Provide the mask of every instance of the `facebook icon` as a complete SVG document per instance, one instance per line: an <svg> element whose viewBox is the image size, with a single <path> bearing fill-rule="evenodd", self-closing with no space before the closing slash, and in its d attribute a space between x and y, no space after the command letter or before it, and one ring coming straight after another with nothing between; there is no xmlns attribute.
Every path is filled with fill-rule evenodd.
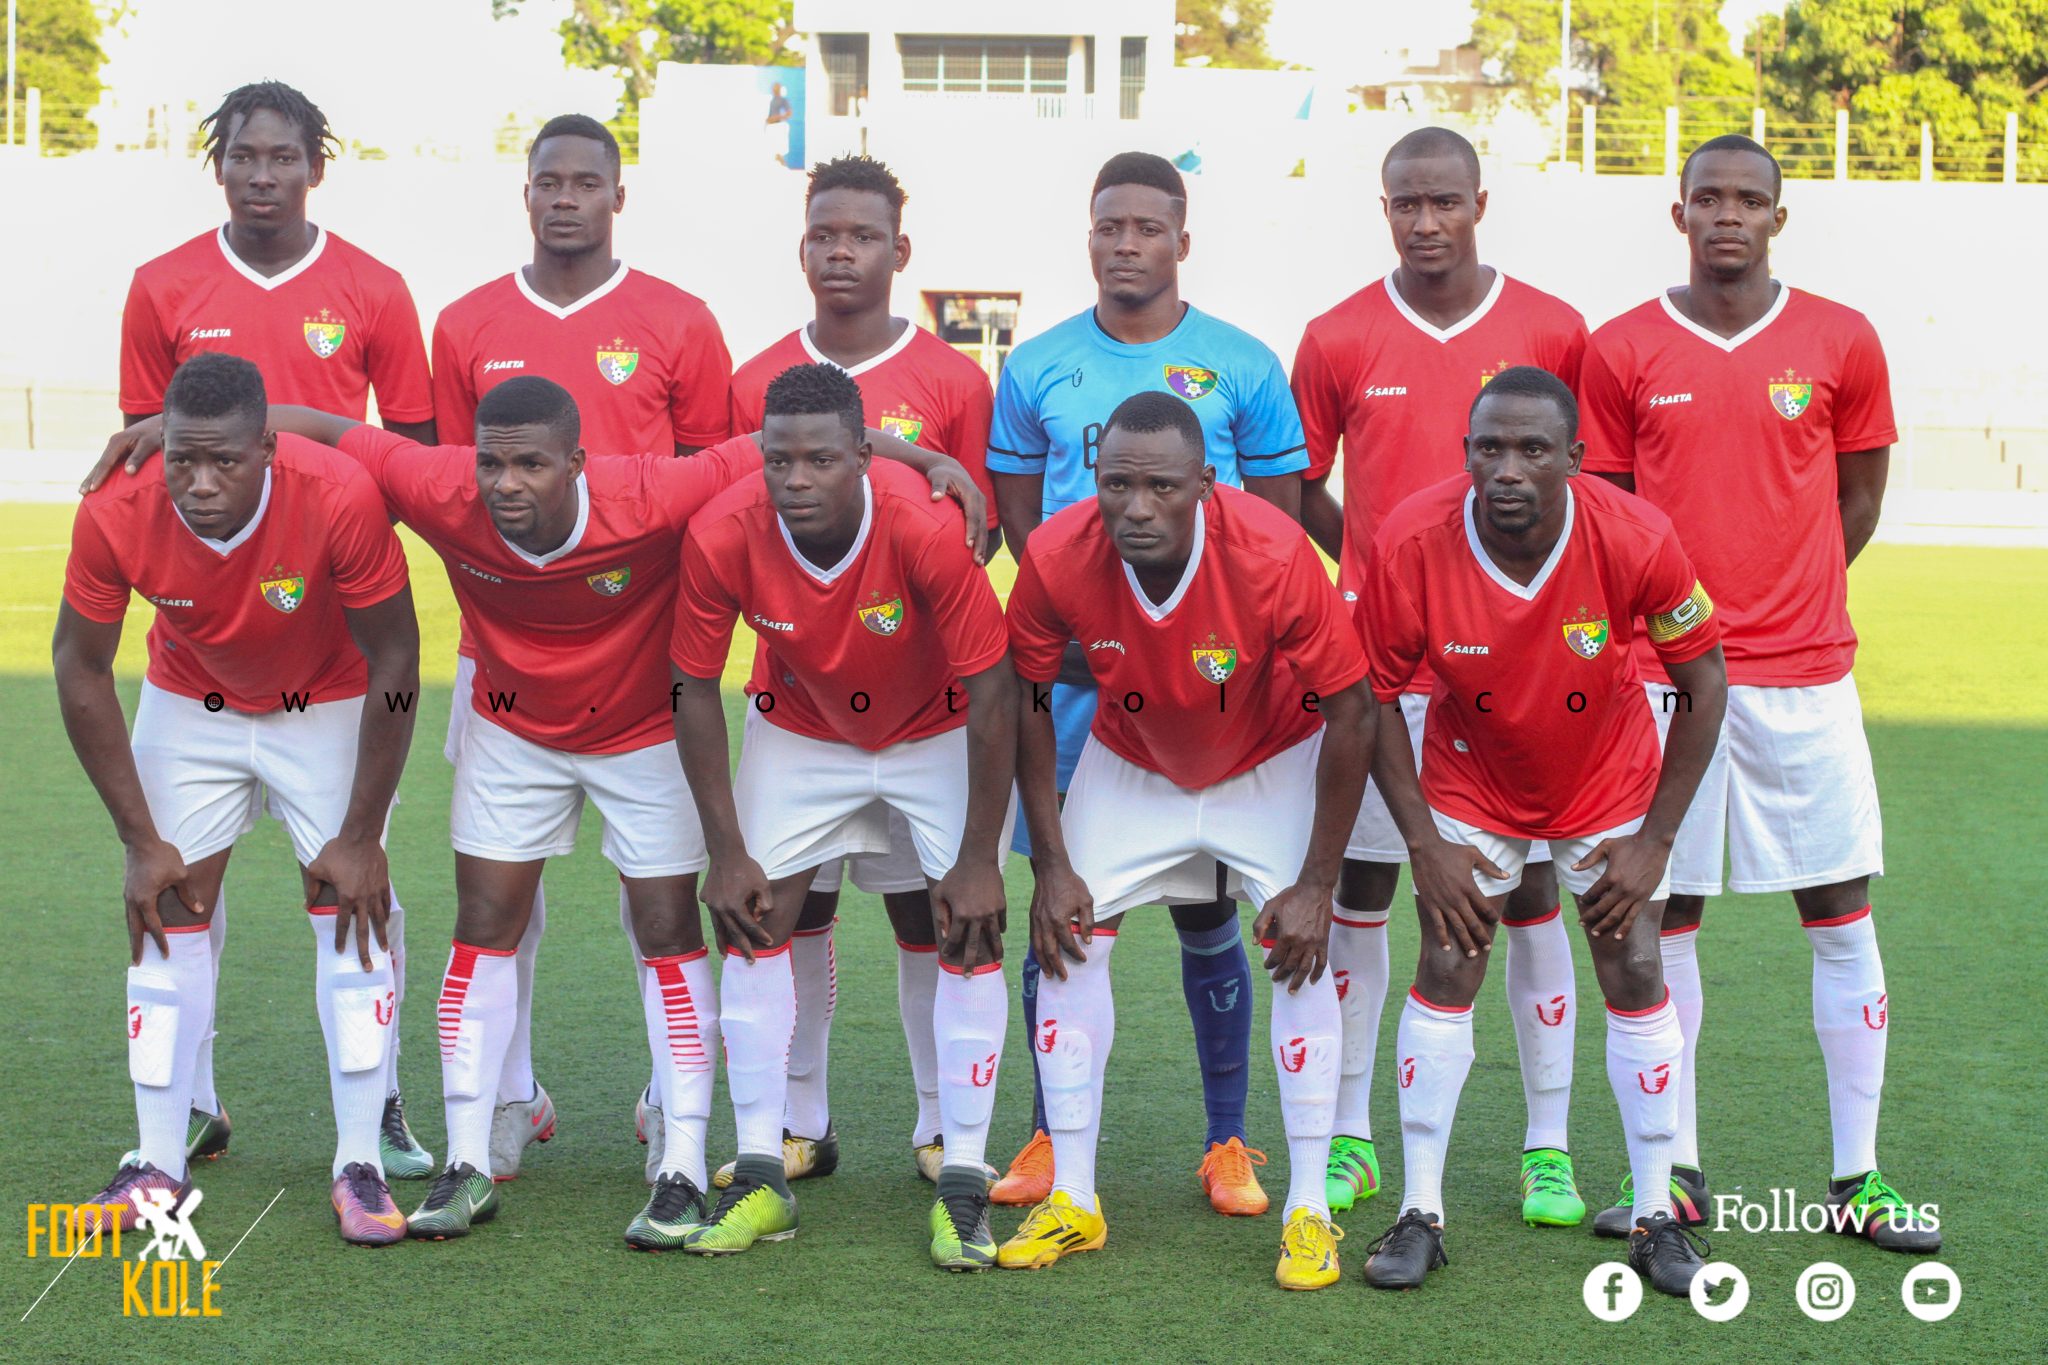
<svg viewBox="0 0 2048 1365"><path fill-rule="evenodd" d="M1582 1286L1582 1298L1588 1311L1598 1320L1611 1323L1624 1321L1636 1311L1643 1297L1641 1281L1631 1267L1621 1262L1606 1262L1594 1267L1587 1275Z"/></svg>

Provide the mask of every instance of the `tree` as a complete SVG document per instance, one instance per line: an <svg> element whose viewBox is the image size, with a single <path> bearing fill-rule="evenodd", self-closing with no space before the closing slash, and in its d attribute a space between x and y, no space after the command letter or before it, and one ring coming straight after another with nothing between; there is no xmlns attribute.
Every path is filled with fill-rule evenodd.
<svg viewBox="0 0 2048 1365"><path fill-rule="evenodd" d="M793 34L791 0L573 0L571 13L560 26L564 58L571 66L614 73L623 81L622 111L631 111L652 92L656 65L661 62L770 65ZM493 17L501 19L518 11L522 0L492 0Z"/></svg>
<svg viewBox="0 0 2048 1365"><path fill-rule="evenodd" d="M97 132L84 114L98 103L103 87L98 72L107 59L100 45L101 22L90 0L34 0L18 7L17 28L16 123L19 137L25 115L25 90L38 87L42 92L45 147L73 152L93 147Z"/></svg>
<svg viewBox="0 0 2048 1365"><path fill-rule="evenodd" d="M1273 0L1177 0L1175 54L1178 63L1213 67L1271 69L1280 65L1266 49L1265 28L1270 18Z"/></svg>

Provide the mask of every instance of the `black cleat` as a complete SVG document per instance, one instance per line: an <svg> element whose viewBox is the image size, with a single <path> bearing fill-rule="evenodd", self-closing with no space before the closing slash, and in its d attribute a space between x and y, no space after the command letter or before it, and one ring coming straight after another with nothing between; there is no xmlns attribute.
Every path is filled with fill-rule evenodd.
<svg viewBox="0 0 2048 1365"><path fill-rule="evenodd" d="M1827 1199L1832 1228L1837 1233L1865 1238L1883 1249L1910 1254L1930 1254L1939 1250L1942 1243L1938 1227L1928 1226L1875 1169L1848 1181L1831 1182L1847 1188L1830 1190Z"/></svg>
<svg viewBox="0 0 2048 1365"><path fill-rule="evenodd" d="M1703 1172L1694 1168L1674 1166L1671 1173L1670 1196L1674 1218L1683 1227L1698 1227L1706 1224L1711 1203ZM1598 1212L1593 1221L1595 1236L1619 1239L1631 1236L1635 1224L1632 1176L1624 1177L1616 1204Z"/></svg>
<svg viewBox="0 0 2048 1365"><path fill-rule="evenodd" d="M1440 1215L1410 1208L1403 1212L1396 1224L1368 1247L1362 1276L1368 1284L1378 1288L1405 1290L1420 1287L1431 1270L1447 1265Z"/></svg>
<svg viewBox="0 0 2048 1365"><path fill-rule="evenodd" d="M1693 1281L1704 1265L1702 1253L1710 1249L1704 1239L1692 1233L1668 1214L1659 1213L1638 1219L1629 1235L1627 1262L1646 1282L1664 1294L1681 1297L1689 1295Z"/></svg>

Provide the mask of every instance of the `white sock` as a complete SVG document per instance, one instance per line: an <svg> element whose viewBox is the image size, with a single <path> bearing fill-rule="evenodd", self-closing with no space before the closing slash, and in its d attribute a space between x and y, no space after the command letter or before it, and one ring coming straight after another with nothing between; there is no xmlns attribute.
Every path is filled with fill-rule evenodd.
<svg viewBox="0 0 2048 1365"><path fill-rule="evenodd" d="M1849 917L1805 925L1814 953L1813 1018L1827 1070L1833 1141L1833 1176L1838 1180L1876 1169L1876 1136L1888 1038L1888 997L1873 923L1868 905Z"/></svg>
<svg viewBox="0 0 2048 1365"><path fill-rule="evenodd" d="M833 927L834 922L815 930L797 930L791 938L790 958L797 1005L790 1057L783 1124L793 1135L814 1138L823 1137L831 1121L827 1079L830 1029L836 1008L837 981Z"/></svg>
<svg viewBox="0 0 2048 1365"><path fill-rule="evenodd" d="M1682 929L1665 930L1659 938L1664 980L1684 1038L1683 1063L1678 1084L1678 1118L1671 1149L1672 1165L1699 1169L1696 1097L1696 1056L1703 1002L1697 954L1698 925Z"/></svg>
<svg viewBox="0 0 2048 1365"><path fill-rule="evenodd" d="M391 962L393 998L390 1011L389 1044L383 1079L385 1097L401 1094L399 1078L400 1022L406 995L405 911L393 886L386 928L386 939Z"/></svg>
<svg viewBox="0 0 2048 1365"><path fill-rule="evenodd" d="M529 920L515 951L516 977L515 1020L496 1090L495 1103L500 1105L531 1100L537 1095L532 1065L531 1026L536 959L546 922L544 883L537 883L532 900Z"/></svg>
<svg viewBox="0 0 2048 1365"><path fill-rule="evenodd" d="M1293 993L1276 983L1272 995L1270 1033L1278 1071L1278 1086L1289 1149L1289 1187L1282 1218L1301 1207L1328 1218L1325 1178L1339 1087L1342 1018L1334 981L1328 974L1319 982L1307 983Z"/></svg>
<svg viewBox="0 0 2048 1365"><path fill-rule="evenodd" d="M456 941L452 948L437 1006L449 1164L467 1163L482 1173L490 1170L489 1139L497 1082L516 1015L516 965L513 951L488 949Z"/></svg>
<svg viewBox="0 0 2048 1365"><path fill-rule="evenodd" d="M214 1044L217 1022L214 1008L209 1009L194 1065L192 1107L217 1116L221 1109L215 1086L214 1061ZM223 958L226 933L225 883L215 895L213 910L206 927L211 947L213 989L212 997L217 1003L219 969Z"/></svg>
<svg viewBox="0 0 2048 1365"><path fill-rule="evenodd" d="M152 940L144 940L142 964L127 969L129 1065L136 1103L141 1159L179 1181L186 1175L186 1137L198 1057L213 1014L215 979L212 937L203 926L166 930L169 957L161 956Z"/></svg>
<svg viewBox="0 0 2048 1365"><path fill-rule="evenodd" d="M1039 976L1037 1030L1030 1044L1035 1048L1055 1163L1055 1189L1068 1192L1082 1207L1096 1207L1096 1156L1101 1120L1102 1079L1114 1040L1115 1016L1109 962L1116 935L1098 930L1088 946L1086 962L1065 961L1065 981L1046 971Z"/></svg>
<svg viewBox="0 0 2048 1365"><path fill-rule="evenodd" d="M1006 1033L1009 1005L1007 983L999 962L967 974L945 966L936 983L931 1028L939 1058L938 1085L946 1166L978 1170L984 1161L995 1092L995 1079Z"/></svg>
<svg viewBox="0 0 2048 1365"><path fill-rule="evenodd" d="M1404 1192L1398 1208L1445 1215L1442 1180L1448 1143L1459 1097L1474 1058L1471 1008L1449 1009L1429 1005L1411 989L1405 1002L1397 1034L1397 1074L1404 1157Z"/></svg>
<svg viewBox="0 0 2048 1365"><path fill-rule="evenodd" d="M1390 973L1386 926L1389 911L1365 912L1336 904L1330 938L1329 963L1337 994L1342 1027L1340 1068L1333 1133L1366 1140L1373 1138L1370 1110L1377 1046Z"/></svg>
<svg viewBox="0 0 2048 1365"><path fill-rule="evenodd" d="M621 877L619 895L620 920L635 968L639 994L643 1001L649 986L650 974L634 928L625 883ZM660 1094L659 1074L661 1067L659 1058L651 1058L650 1076L643 1094L650 1104L656 1101Z"/></svg>
<svg viewBox="0 0 2048 1365"><path fill-rule="evenodd" d="M921 1146L941 1139L937 1043L933 1032L934 1006L939 974L936 946L908 946L898 942L898 982L899 1008L917 1101L917 1116L912 1136L912 1146Z"/></svg>
<svg viewBox="0 0 2048 1365"><path fill-rule="evenodd" d="M738 1154L781 1157L781 1122L785 1104L788 1060L797 1009L789 951L784 948L757 954L753 964L731 950L725 955L719 991L729 1089L735 1113Z"/></svg>
<svg viewBox="0 0 2048 1365"><path fill-rule="evenodd" d="M1639 1013L1623 1013L1607 1007L1607 1071L1621 1113L1634 1191L1632 1219L1673 1212L1670 1200L1671 1150L1678 1119L1678 1094L1684 1066L1684 1044L1676 1010L1668 997L1658 1007Z"/></svg>
<svg viewBox="0 0 2048 1365"><path fill-rule="evenodd" d="M1559 908L1553 907L1545 917L1531 921L1503 920L1508 942L1505 984L1516 1036L1527 1114L1524 1149L1550 1148L1569 1151L1567 1134L1577 1015L1574 968L1570 940Z"/></svg>
<svg viewBox="0 0 2048 1365"><path fill-rule="evenodd" d="M701 1191L708 1188L705 1156L706 1134L712 1099L714 1067L713 1052L718 1045L720 1021L712 971L706 949L689 954L642 960L643 1006L650 1049L657 1063L656 1075L665 1127L661 1174L682 1173Z"/></svg>
<svg viewBox="0 0 2048 1365"><path fill-rule="evenodd" d="M325 1042L337 1140L331 1175L338 1177L346 1164L368 1162L382 1175L379 1136L390 1050L395 1036L396 994L391 954L373 946L371 970L364 972L353 935L339 952L334 948L335 910L308 913L315 941L317 1009Z"/></svg>

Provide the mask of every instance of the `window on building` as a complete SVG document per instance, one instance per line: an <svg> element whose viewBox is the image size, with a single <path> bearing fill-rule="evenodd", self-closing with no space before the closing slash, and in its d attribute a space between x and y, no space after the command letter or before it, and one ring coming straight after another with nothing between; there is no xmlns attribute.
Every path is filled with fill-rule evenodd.
<svg viewBox="0 0 2048 1365"><path fill-rule="evenodd" d="M1013 345L1021 294L1005 292L958 292L922 291L922 299L930 328L942 339L977 362L994 382L999 376Z"/></svg>
<svg viewBox="0 0 2048 1365"><path fill-rule="evenodd" d="M1136 119L1140 117L1146 77L1147 38L1141 36L1122 38L1121 45L1120 119Z"/></svg>
<svg viewBox="0 0 2048 1365"><path fill-rule="evenodd" d="M856 100L865 100L868 84L869 34L820 34L820 51L828 86L829 115L846 116L857 113Z"/></svg>
<svg viewBox="0 0 2048 1365"><path fill-rule="evenodd" d="M906 35L899 37L905 91L922 92L1064 95L1068 91L1067 70L1070 41L1062 37L1008 38L966 36Z"/></svg>

